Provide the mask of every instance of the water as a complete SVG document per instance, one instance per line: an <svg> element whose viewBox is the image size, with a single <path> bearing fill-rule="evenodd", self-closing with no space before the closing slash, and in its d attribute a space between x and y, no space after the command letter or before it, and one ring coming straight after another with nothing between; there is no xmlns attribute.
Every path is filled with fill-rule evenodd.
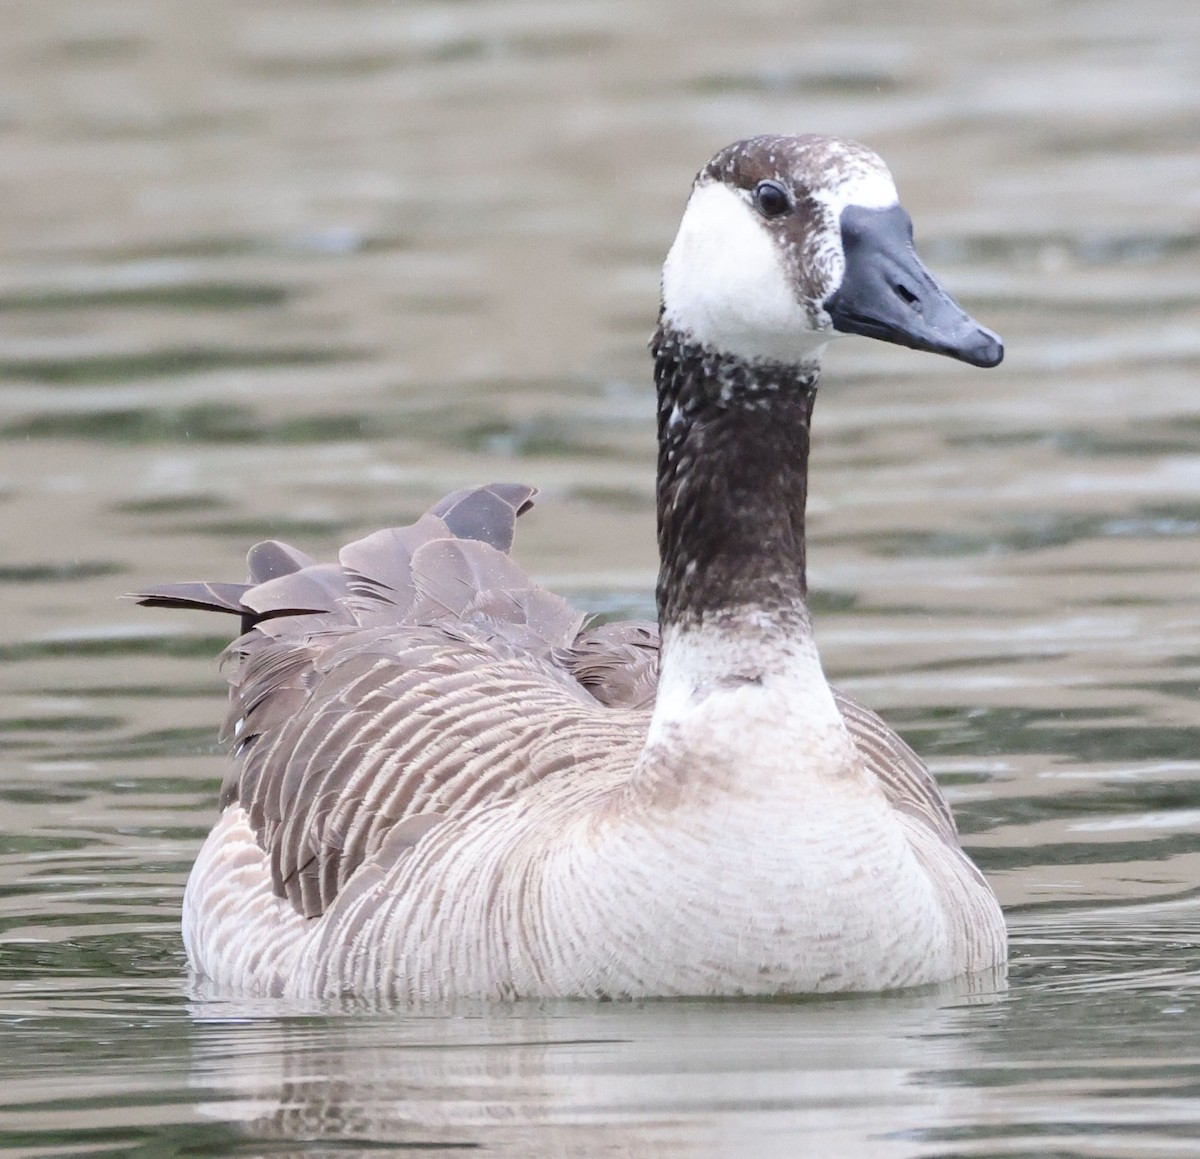
<svg viewBox="0 0 1200 1159"><path fill-rule="evenodd" d="M0 10L0 136L0 588L0 1155L512 1154L949 1157L1191 1157L1200 1147L1200 745L1200 594L1195 577L1200 520L1200 7L1172 2L824 4L444 3L12 0ZM899 350L850 342L832 352L816 421L811 558L822 649L834 678L901 728L947 785L971 851L995 881L1014 930L1009 987L827 1002L559 1004L427 1013L229 1002L188 986L177 934L180 887L211 819L223 763L213 737L222 709L217 623L122 605L119 593L169 578L239 577L247 543L269 533L327 552L350 534L410 518L446 489L495 477L537 483L544 500L520 531L518 556L539 577L597 611L647 615L653 583L651 406L646 351L660 264L693 172L717 147L748 133L815 128L864 138L892 162L928 261L1010 348L1005 366L988 374Z"/></svg>

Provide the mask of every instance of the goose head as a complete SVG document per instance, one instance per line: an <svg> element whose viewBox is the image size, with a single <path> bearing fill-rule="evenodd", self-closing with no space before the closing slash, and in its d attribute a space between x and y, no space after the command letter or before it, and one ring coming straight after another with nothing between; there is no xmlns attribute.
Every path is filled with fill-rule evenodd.
<svg viewBox="0 0 1200 1159"><path fill-rule="evenodd" d="M852 141L810 134L797 136L761 136L734 143L716 155L698 174L675 240L664 264L662 283L663 327L704 347L738 358L796 364L817 363L825 344L838 335L863 335L990 368L1003 358L1001 339L968 316L923 264L913 248L911 219L901 206L889 169L875 153Z"/></svg>

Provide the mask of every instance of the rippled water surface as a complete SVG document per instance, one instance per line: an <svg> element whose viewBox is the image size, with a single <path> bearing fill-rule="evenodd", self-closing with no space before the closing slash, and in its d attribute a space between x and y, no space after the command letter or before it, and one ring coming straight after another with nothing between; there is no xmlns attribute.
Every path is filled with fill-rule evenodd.
<svg viewBox="0 0 1200 1159"><path fill-rule="evenodd" d="M1164 1158L1200 1154L1200 581L1200 6L1175 0L795 3L386 3L373 0L8 0L0 20L0 1155L484 1154ZM446 489L486 479L524 479L544 492L517 542L521 562L591 610L644 616L653 607L652 412L645 344L656 310L657 272L695 168L739 135L816 128L866 139L891 161L929 262L1009 346L1005 366L989 373L896 349L849 341L831 353L817 417L810 551L821 647L834 678L901 728L946 784L969 845L1009 908L1014 958L1008 987L823 1002L572 1004L427 1013L232 1003L188 987L177 932L181 883L216 810L219 624L119 603L120 592L170 578L240 578L246 545L270 534L325 552L352 534L411 518Z"/></svg>

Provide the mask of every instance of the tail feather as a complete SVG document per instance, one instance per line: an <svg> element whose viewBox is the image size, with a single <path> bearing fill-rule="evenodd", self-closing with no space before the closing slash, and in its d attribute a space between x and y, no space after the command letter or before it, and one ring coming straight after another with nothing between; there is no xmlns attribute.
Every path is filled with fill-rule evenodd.
<svg viewBox="0 0 1200 1159"><path fill-rule="evenodd" d="M509 556L517 518L532 507L536 489L525 485L498 483L451 492L411 525L380 530L342 547L336 563L319 563L292 546L271 539L255 545L248 554L249 584L189 583L160 586L135 594L142 605L226 612L241 616L243 634L256 629L277 641L344 626L365 628L418 623L469 623L485 635L503 638L509 646L543 655L568 645L584 621L564 600L537 587ZM290 628L290 617L304 617L304 628Z"/></svg>
<svg viewBox="0 0 1200 1159"><path fill-rule="evenodd" d="M520 484L491 484L487 486L451 492L430 509L429 514L440 517L455 538L481 541L504 553L511 551L515 530L515 520L531 508L538 489Z"/></svg>
<svg viewBox="0 0 1200 1159"><path fill-rule="evenodd" d="M249 588L241 599L245 607L262 619L287 615L338 612L349 593L345 573L335 564L316 564L288 574L279 575Z"/></svg>
<svg viewBox="0 0 1200 1159"><path fill-rule="evenodd" d="M349 592L355 599L368 602L396 604L405 609L412 604L412 576L411 561L415 552L425 544L448 535L448 529L440 518L427 513L414 523L403 527L382 529L342 547L338 554L339 562L345 573Z"/></svg>
<svg viewBox="0 0 1200 1159"><path fill-rule="evenodd" d="M157 586L131 595L141 606L215 611L243 616L249 611L241 602L242 597L254 585L214 582L184 582Z"/></svg>
<svg viewBox="0 0 1200 1159"><path fill-rule="evenodd" d="M280 541L268 540L254 545L249 551L247 557L250 582L256 584L298 571L311 566L316 563L314 559L303 552Z"/></svg>

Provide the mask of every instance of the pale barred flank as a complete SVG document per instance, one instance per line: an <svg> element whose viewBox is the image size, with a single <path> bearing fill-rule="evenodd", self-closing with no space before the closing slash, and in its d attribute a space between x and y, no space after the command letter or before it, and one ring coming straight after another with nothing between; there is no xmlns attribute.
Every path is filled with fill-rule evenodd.
<svg viewBox="0 0 1200 1159"><path fill-rule="evenodd" d="M604 751L594 746L573 777L559 776L525 799L504 801L457 824L452 818L427 836L415 854L365 865L321 920L306 922L272 892L266 862L239 807L231 806L207 843L188 890L203 897L204 923L191 929L192 952L202 972L218 981L298 994L385 993L408 999L582 995L758 994L882 989L936 980L995 961L995 942L954 928L934 880L969 899L974 881L967 859L927 830L911 834L924 841L928 864L906 844L906 830L866 778L850 792L814 792L811 783L794 784L795 804L814 813L800 846L786 792L766 807L757 794L680 814L658 801L629 800L623 778L605 772ZM239 867L234 878L222 877L230 859Z"/></svg>

